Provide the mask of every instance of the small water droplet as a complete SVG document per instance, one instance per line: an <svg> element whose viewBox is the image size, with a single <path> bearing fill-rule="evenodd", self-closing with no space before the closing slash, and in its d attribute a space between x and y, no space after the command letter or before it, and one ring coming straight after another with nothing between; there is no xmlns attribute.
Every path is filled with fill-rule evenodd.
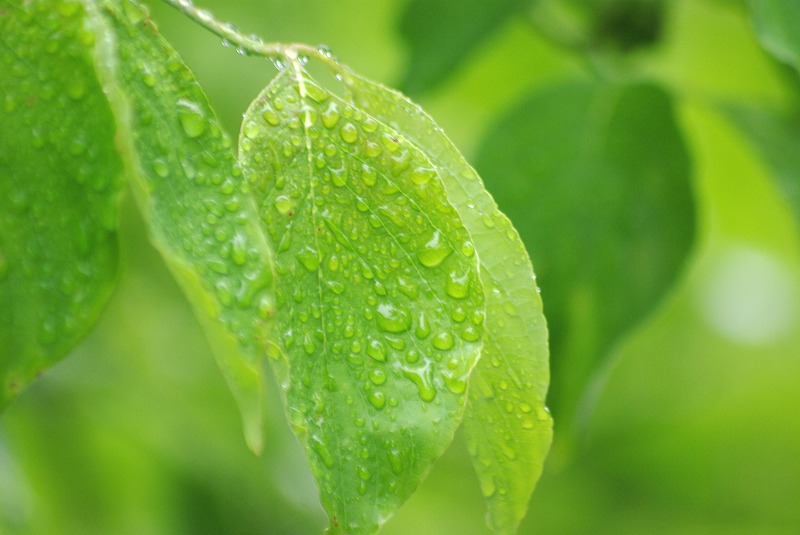
<svg viewBox="0 0 800 535"><path fill-rule="evenodd" d="M306 246L298 252L295 256L300 263L310 272L316 271L320 264L320 260L316 250L310 246Z"/></svg>
<svg viewBox="0 0 800 535"><path fill-rule="evenodd" d="M258 124L254 121L250 121L245 124L243 128L243 132L246 137L250 139L255 139L259 132Z"/></svg>
<svg viewBox="0 0 800 535"><path fill-rule="evenodd" d="M351 144L356 142L358 138L358 133L356 127L351 123L347 122L341 127L340 131L340 135L343 141Z"/></svg>
<svg viewBox="0 0 800 535"><path fill-rule="evenodd" d="M181 99L177 102L178 114L179 120L186 134L192 138L196 138L203 134L207 126L207 122L200 105L192 101L185 99Z"/></svg>
<svg viewBox="0 0 800 535"><path fill-rule="evenodd" d="M423 185L429 182L432 178L436 176L435 170L428 168L415 168L411 173L411 179L414 183L419 185Z"/></svg>
<svg viewBox="0 0 800 535"><path fill-rule="evenodd" d="M432 341L432 345L436 348L440 350L445 351L451 349L454 345L454 339L451 333L446 331L441 332L436 334Z"/></svg>
<svg viewBox="0 0 800 535"><path fill-rule="evenodd" d="M386 332L395 333L405 332L411 327L411 319L409 315L406 311L388 303L383 303L376 308L377 316L377 324L380 329Z"/></svg>
<svg viewBox="0 0 800 535"><path fill-rule="evenodd" d="M333 468L335 461L333 456L327 447L324 443L321 438L315 435L311 435L310 439L312 448L320 458L325 466L329 468Z"/></svg>
<svg viewBox="0 0 800 535"><path fill-rule="evenodd" d="M446 284L446 293L451 297L458 299L462 299L468 296L469 282L468 273L460 273L456 271L453 271L448 274Z"/></svg>
<svg viewBox="0 0 800 535"><path fill-rule="evenodd" d="M367 395L368 399L373 406L377 409L381 409L385 406L386 402L385 394L383 392L372 390Z"/></svg>
<svg viewBox="0 0 800 535"><path fill-rule="evenodd" d="M377 368L370 371L368 375L370 380L373 384L378 386L383 384L386 382L387 376L385 372L381 368Z"/></svg>
<svg viewBox="0 0 800 535"><path fill-rule="evenodd" d="M438 266L452 251L448 244L445 241L440 231L436 230L431 237L417 252L417 257L422 265L431 268Z"/></svg>
<svg viewBox="0 0 800 535"><path fill-rule="evenodd" d="M236 233L233 237L231 244L231 258L236 265L245 265L247 258L247 253L245 237L242 233Z"/></svg>
<svg viewBox="0 0 800 535"><path fill-rule="evenodd" d="M323 124L326 128L330 129L334 128L340 117L339 112L338 106L336 102L331 102L327 107L321 114L321 119Z"/></svg>
<svg viewBox="0 0 800 535"><path fill-rule="evenodd" d="M401 141L399 137L389 133L386 133L381 136L381 140L384 146L391 152L395 152L399 149L401 145Z"/></svg>
<svg viewBox="0 0 800 535"><path fill-rule="evenodd" d="M169 168L166 162L163 158L158 158L153 161L153 168L158 176L164 178L168 176L169 172Z"/></svg>
<svg viewBox="0 0 800 535"><path fill-rule="evenodd" d="M382 362L386 361L386 348L380 341L375 339L371 339L368 343L366 353L372 358L377 361Z"/></svg>

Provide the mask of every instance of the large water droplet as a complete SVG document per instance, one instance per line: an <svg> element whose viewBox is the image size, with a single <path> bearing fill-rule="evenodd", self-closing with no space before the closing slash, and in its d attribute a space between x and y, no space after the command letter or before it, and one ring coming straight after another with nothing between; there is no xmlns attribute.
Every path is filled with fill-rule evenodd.
<svg viewBox="0 0 800 535"><path fill-rule="evenodd" d="M372 358L377 361L382 362L386 360L386 348L380 341L375 339L371 339L368 343L366 353Z"/></svg>
<svg viewBox="0 0 800 535"><path fill-rule="evenodd" d="M422 265L430 268L438 266L452 251L448 244L445 241L440 231L436 230L431 237L417 252L417 257Z"/></svg>
<svg viewBox="0 0 800 535"><path fill-rule="evenodd" d="M432 341L432 345L436 348L440 350L448 350L452 348L454 344L454 339L451 333L444 331L434 336Z"/></svg>
<svg viewBox="0 0 800 535"><path fill-rule="evenodd" d="M318 269L320 262L319 257L315 249L310 246L306 246L298 252L295 256L300 263L310 272L316 271Z"/></svg>
<svg viewBox="0 0 800 535"><path fill-rule="evenodd" d="M446 283L446 291L448 295L456 299L464 299L468 294L469 282L468 273L460 273L456 271L452 271L448 275Z"/></svg>
<svg viewBox="0 0 800 535"><path fill-rule="evenodd" d="M403 375L412 381L417 386L420 397L423 401L429 402L435 399L436 391L429 376L428 368L422 369L407 369L403 371Z"/></svg>
<svg viewBox="0 0 800 535"><path fill-rule="evenodd" d="M371 404L377 409L381 409L385 406L386 402L385 394L382 392L373 390L368 393L367 397Z"/></svg>
<svg viewBox="0 0 800 535"><path fill-rule="evenodd" d="M186 134L192 138L197 138L205 131L207 124L206 119L200 106L195 102L185 99L181 99L177 102L178 114L179 120Z"/></svg>
<svg viewBox="0 0 800 535"><path fill-rule="evenodd" d="M333 456L329 450L320 437L313 435L310 438L312 448L320 458L326 467L333 468L335 460Z"/></svg>
<svg viewBox="0 0 800 535"><path fill-rule="evenodd" d="M410 316L406 311L388 303L378 305L376 309L377 315L377 324L380 329L387 332L398 333L407 331L411 325L411 320Z"/></svg>
<svg viewBox="0 0 800 535"><path fill-rule="evenodd" d="M358 138L358 133L356 128L353 124L348 122L343 125L340 131L340 135L343 141L350 144L355 143Z"/></svg>

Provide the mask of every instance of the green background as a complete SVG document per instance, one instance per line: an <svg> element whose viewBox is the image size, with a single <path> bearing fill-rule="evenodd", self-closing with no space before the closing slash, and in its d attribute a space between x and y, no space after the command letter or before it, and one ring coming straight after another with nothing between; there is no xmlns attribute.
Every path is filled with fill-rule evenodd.
<svg viewBox="0 0 800 535"><path fill-rule="evenodd" d="M743 2L716 0L678 0L666 4L663 33L655 46L634 49L615 66L659 85L673 95L677 122L689 150L697 215L695 246L673 289L628 335L615 341L606 382L580 442L568 441L556 417L556 443L519 533L797 533L800 529L800 254L796 217L778 189L775 170L724 112L723 104L785 110L797 105L797 77L762 51ZM96 330L66 359L47 372L0 415L0 534L291 534L320 533L325 522L308 469L284 419L274 388L263 455L258 459L245 447L237 409L184 297L145 238L143 226L129 197L123 202L121 236L123 263L119 284ZM524 15L500 23L438 85L414 95L473 162L497 120L530 92L587 73L587 63L575 52L544 37ZM267 39L329 45L338 58L364 75L393 86L403 81L411 53L398 28L407 3L400 1L205 1L215 14ZM237 132L242 112L276 72L267 60L242 57L168 7L155 3L152 17L196 74L230 133ZM485 534L482 497L460 437L415 495L385 526L383 534ZM542 289L547 314L548 290Z"/></svg>

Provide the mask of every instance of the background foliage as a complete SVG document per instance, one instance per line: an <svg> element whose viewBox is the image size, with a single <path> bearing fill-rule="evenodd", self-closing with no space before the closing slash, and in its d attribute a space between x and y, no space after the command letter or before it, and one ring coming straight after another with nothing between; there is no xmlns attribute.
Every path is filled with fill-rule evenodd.
<svg viewBox="0 0 800 535"><path fill-rule="evenodd" d="M553 338L553 407L557 440L520 533L792 533L800 529L800 388L800 253L798 237L798 48L791 2L716 0L610 0L591 3L563 0L528 2L240 0L205 3L219 16L271 40L325 43L344 61L371 78L405 87L434 117L476 166L501 206L520 228L538 272ZM274 390L263 456L255 459L242 440L238 412L185 299L148 242L130 197L123 202L120 247L124 256L120 283L97 328L72 355L49 371L0 415L0 534L76 533L318 533L325 523L308 470L285 422ZM168 7L153 3L153 18L197 75L229 132L236 132L246 106L276 71L264 60L239 57ZM383 529L386 534L484 533L482 497L459 438L413 498Z"/></svg>

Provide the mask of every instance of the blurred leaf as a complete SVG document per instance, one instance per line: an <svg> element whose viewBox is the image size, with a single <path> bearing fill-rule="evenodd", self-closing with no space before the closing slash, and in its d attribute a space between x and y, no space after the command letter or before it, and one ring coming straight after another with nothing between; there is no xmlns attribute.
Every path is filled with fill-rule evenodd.
<svg viewBox="0 0 800 535"><path fill-rule="evenodd" d="M651 311L672 284L692 244L694 221L688 154L674 121L671 99L660 89L648 84L623 85L576 81L550 87L535 93L508 113L488 135L478 158L478 166L501 206L517 224L534 260L548 307L554 370L552 405L565 430L572 428L589 383L601 376L606 357L614 343Z"/></svg>
<svg viewBox="0 0 800 535"><path fill-rule="evenodd" d="M523 8L531 0L411 0L407 5L400 21L400 33L410 47L410 62L400 86L408 94L419 94L441 82L467 58L470 53L512 16Z"/></svg>
<svg viewBox="0 0 800 535"><path fill-rule="evenodd" d="M800 3L795 0L748 0L759 39L763 47L776 58L800 71Z"/></svg>
<svg viewBox="0 0 800 535"><path fill-rule="evenodd" d="M729 118L743 131L760 154L771 168L780 190L791 207L796 221L800 224L800 150L800 118L785 116L761 108L738 106L728 106L725 110Z"/></svg>
<svg viewBox="0 0 800 535"><path fill-rule="evenodd" d="M240 139L241 162L258 199L269 236L276 245L277 309L274 335L281 353L271 355L284 392L289 418L303 445L321 490L322 502L330 514L331 533L373 533L412 493L451 441L466 402L467 377L479 357L485 312L477 262L468 233L446 195L437 169L425 147L418 147L394 129L318 85L296 61L278 75L247 110Z"/></svg>
<svg viewBox="0 0 800 535"><path fill-rule="evenodd" d="M552 438L552 421L544 406L549 380L547 331L531 265L519 235L485 189L480 179L443 132L423 110L398 93L350 73L344 79L355 98L368 112L383 122L406 133L409 140L428 151L442 178L448 194L469 231L480 260L486 303L486 317L482 355L471 377L471 387L464 422L471 457L489 507L488 524L498 533L513 532L526 510L529 499L538 478Z"/></svg>
<svg viewBox="0 0 800 535"><path fill-rule="evenodd" d="M114 120L93 71L90 47L94 36L82 27L83 11L79 2L67 1L4 2L0 8L0 88L2 115L0 134L0 409L36 376L71 350L92 328L113 288L117 266L117 211L122 168L113 141Z"/></svg>
<svg viewBox="0 0 800 535"><path fill-rule="evenodd" d="M98 40L97 59L102 80L120 123L120 137L134 190L152 239L194 307L217 354L218 362L242 410L248 444L255 452L261 448L263 377L263 328L273 314L272 266L269 247L258 225L259 218L233 154L229 137L223 132L205 96L189 70L161 36L147 14L130 0L105 0L93 5L92 25L103 38Z"/></svg>

